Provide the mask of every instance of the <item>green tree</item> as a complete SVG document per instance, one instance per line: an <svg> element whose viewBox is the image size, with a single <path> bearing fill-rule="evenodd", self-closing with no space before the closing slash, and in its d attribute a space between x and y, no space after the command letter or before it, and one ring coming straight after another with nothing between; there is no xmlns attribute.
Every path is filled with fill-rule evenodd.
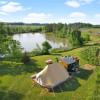
<svg viewBox="0 0 100 100"><path fill-rule="evenodd" d="M49 54L49 49L51 49L52 48L50 44L46 41L45 40L42 44L43 48L42 52L44 53L42 54Z"/></svg>
<svg viewBox="0 0 100 100"><path fill-rule="evenodd" d="M5 42L5 54L6 54L8 59L11 60L19 60L21 57L23 48L21 46L19 41L13 40L12 39L7 42Z"/></svg>
<svg viewBox="0 0 100 100"><path fill-rule="evenodd" d="M0 23L0 34L5 34L5 27L3 23L1 21Z"/></svg>
<svg viewBox="0 0 100 100"><path fill-rule="evenodd" d="M30 56L26 53L28 52L25 52L22 57L21 60L24 64L28 64L30 61Z"/></svg>
<svg viewBox="0 0 100 100"><path fill-rule="evenodd" d="M81 36L81 31L78 31L78 29L74 29L70 34L69 40L72 46L75 47L82 46L83 44L83 38Z"/></svg>
<svg viewBox="0 0 100 100"><path fill-rule="evenodd" d="M58 23L57 25L57 29L58 31L62 29L64 25L62 23Z"/></svg>
<svg viewBox="0 0 100 100"><path fill-rule="evenodd" d="M45 31L48 32L53 32L53 24L47 24L45 27Z"/></svg>
<svg viewBox="0 0 100 100"><path fill-rule="evenodd" d="M90 41L90 35L86 34L85 39L86 42Z"/></svg>

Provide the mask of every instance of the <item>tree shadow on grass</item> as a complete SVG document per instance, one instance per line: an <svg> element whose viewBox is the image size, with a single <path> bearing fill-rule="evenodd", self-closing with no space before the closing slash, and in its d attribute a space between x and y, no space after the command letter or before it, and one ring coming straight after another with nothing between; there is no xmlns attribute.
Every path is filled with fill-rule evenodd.
<svg viewBox="0 0 100 100"><path fill-rule="evenodd" d="M24 65L24 71L29 73L38 72L42 70L42 68L40 68L40 67L37 63L36 64L37 60L32 59L30 63L26 65Z"/></svg>
<svg viewBox="0 0 100 100"><path fill-rule="evenodd" d="M56 54L51 54L54 56L63 56L60 54L54 53Z"/></svg>
<svg viewBox="0 0 100 100"><path fill-rule="evenodd" d="M88 70L81 68L79 69L80 73L79 74L75 74L75 76L82 79L87 80L89 77L93 72L93 70Z"/></svg>
<svg viewBox="0 0 100 100"><path fill-rule="evenodd" d="M57 93L65 92L70 91L74 91L81 86L81 85L76 78L72 78L72 79L66 81L61 84L55 88L54 87L54 92ZM51 92L53 92L52 89Z"/></svg>
<svg viewBox="0 0 100 100"><path fill-rule="evenodd" d="M0 87L0 100L22 100L22 99L24 95L16 92L14 90L6 91L7 89L7 87Z"/></svg>
<svg viewBox="0 0 100 100"><path fill-rule="evenodd" d="M1 62L0 67L0 76L7 75L13 75L13 76L22 74L23 73L28 73L39 72L39 71L43 69L41 68L40 67L36 62L37 62L37 61L33 59L32 60L29 64L25 65L21 63L11 62Z"/></svg>
<svg viewBox="0 0 100 100"><path fill-rule="evenodd" d="M2 83L0 79L0 85Z"/></svg>
<svg viewBox="0 0 100 100"><path fill-rule="evenodd" d="M92 44L87 44L82 47L88 47L91 46L89 47L94 46L100 46L100 43L96 43Z"/></svg>

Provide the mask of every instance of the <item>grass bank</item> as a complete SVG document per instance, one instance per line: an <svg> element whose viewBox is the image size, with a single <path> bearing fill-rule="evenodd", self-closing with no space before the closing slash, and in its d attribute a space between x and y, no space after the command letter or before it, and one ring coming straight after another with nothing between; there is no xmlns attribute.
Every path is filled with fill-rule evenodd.
<svg viewBox="0 0 100 100"><path fill-rule="evenodd" d="M59 58L64 55L71 55L75 57L75 56L79 57L80 61L80 66L86 64L87 62L80 57L79 53L84 47L80 48L78 48L70 51L61 53L57 53L50 55L46 55L31 57L31 64L26 66L20 63L13 62L7 61L0 61L0 100L52 100L50 99L57 100L77 100L86 100L93 92L95 86L96 78L96 71L90 71L82 69L81 66L80 67L80 69L81 73L77 75L76 74L72 81L71 79L70 81L71 85L68 83L68 88L65 89L62 84L63 91L65 92L62 92L58 89L57 88L55 94L51 92L47 92L35 83L31 81L30 76L33 74L37 73L41 70L46 66L45 61L49 59L52 59L54 62L55 57L59 57ZM31 70L28 70L29 69Z"/></svg>

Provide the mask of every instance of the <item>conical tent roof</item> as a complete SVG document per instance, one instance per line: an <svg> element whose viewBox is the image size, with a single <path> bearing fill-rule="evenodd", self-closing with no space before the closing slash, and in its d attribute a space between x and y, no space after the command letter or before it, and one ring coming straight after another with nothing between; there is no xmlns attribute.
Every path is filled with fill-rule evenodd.
<svg viewBox="0 0 100 100"><path fill-rule="evenodd" d="M65 68L58 63L52 63L54 64L50 64L46 66L43 70L36 75L36 79L37 83L39 83L41 86L49 88L55 87L57 85L68 79L69 75Z"/></svg>

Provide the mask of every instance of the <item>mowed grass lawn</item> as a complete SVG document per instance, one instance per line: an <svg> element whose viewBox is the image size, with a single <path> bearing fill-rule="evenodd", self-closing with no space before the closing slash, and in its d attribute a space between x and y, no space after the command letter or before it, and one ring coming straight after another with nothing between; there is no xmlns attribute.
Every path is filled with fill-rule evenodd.
<svg viewBox="0 0 100 100"><path fill-rule="evenodd" d="M96 80L97 76L97 72L95 71L84 70L81 66L87 63L87 62L80 57L79 53L84 47L80 48L78 48L71 51L61 53L57 53L50 55L46 55L31 57L31 64L26 66L21 63L12 62L8 61L0 61L0 100L93 100L91 99L94 94ZM46 66L45 61L49 59L52 59L54 62L55 57L60 57L65 55L70 55L75 57L79 57L80 61L80 72L82 73L74 75L74 77L66 83L68 87L67 89L64 85L64 84L61 85L63 92L58 88L55 89L55 94L52 92L48 92L46 91L38 85L31 80L30 76L37 73L43 69Z"/></svg>

